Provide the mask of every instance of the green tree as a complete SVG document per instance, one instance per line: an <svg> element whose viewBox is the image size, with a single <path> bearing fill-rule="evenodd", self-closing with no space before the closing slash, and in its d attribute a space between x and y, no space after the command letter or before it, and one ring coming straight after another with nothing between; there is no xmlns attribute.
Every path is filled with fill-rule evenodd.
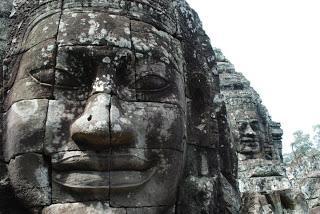
<svg viewBox="0 0 320 214"><path fill-rule="evenodd" d="M309 134L305 134L302 130L299 130L293 133L294 140L291 144L292 150L295 157L296 158L298 158L308 154L308 153L312 152L312 143Z"/></svg>
<svg viewBox="0 0 320 214"><path fill-rule="evenodd" d="M313 126L313 141L315 146L317 150L320 150L320 124L316 124L318 125Z"/></svg>

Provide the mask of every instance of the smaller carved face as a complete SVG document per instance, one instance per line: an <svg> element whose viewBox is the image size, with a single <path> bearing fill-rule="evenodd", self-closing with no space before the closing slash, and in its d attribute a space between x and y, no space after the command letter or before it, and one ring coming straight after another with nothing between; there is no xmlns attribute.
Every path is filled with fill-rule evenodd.
<svg viewBox="0 0 320 214"><path fill-rule="evenodd" d="M247 156L251 156L260 153L265 138L264 127L261 118L256 111L252 110L245 110L247 111L242 111L237 113L236 120L237 128L239 140L239 147L238 152Z"/></svg>

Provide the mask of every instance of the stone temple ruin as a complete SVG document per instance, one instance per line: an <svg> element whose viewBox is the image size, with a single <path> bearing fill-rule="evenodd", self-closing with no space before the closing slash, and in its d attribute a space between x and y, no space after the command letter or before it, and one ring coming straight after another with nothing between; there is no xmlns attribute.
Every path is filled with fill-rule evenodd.
<svg viewBox="0 0 320 214"><path fill-rule="evenodd" d="M14 0L0 1L0 55L3 65L1 80L1 113L2 121L0 151L0 213L42 213L46 214L65 213L183 214L244 213L309 213L303 194L293 189L282 164L281 145L282 130L279 123L273 122L258 95L243 76L235 71L232 65L218 49L212 47L197 15L184 0Z"/></svg>
<svg viewBox="0 0 320 214"><path fill-rule="evenodd" d="M250 85L249 81L240 73L236 72L233 65L225 58L219 49L215 50L217 58L217 66L220 77L220 89L225 101L227 112L228 120L232 135L232 143L236 148L238 159L238 182L242 200L241 209L241 213L308 213L308 206L303 194L297 189L293 188L286 171L282 158L282 148L281 139L283 133L279 123L273 121L257 93Z"/></svg>

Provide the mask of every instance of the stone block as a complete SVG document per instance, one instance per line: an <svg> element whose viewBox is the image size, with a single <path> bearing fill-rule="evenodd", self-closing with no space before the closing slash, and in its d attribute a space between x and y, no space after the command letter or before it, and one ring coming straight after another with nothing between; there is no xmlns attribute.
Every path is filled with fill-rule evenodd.
<svg viewBox="0 0 320 214"><path fill-rule="evenodd" d="M184 151L185 121L185 116L183 111L175 105L162 103L148 102L126 102L112 97L111 102L110 116L111 128L111 145L127 148L154 149L172 149L180 151Z"/></svg>
<svg viewBox="0 0 320 214"><path fill-rule="evenodd" d="M42 72L50 69L53 70L55 66L56 56L57 47L54 39L50 39L40 43L33 47L23 54L21 61L19 63L18 72L16 78L18 80L26 78L32 76L35 80L41 84L53 85L54 79L52 75L46 77L45 73Z"/></svg>
<svg viewBox="0 0 320 214"><path fill-rule="evenodd" d="M102 172L96 171L82 171L77 169L76 171L56 171L58 170L52 172L52 202L55 203L81 202L92 201L96 200L99 201L109 201L109 171L103 171Z"/></svg>
<svg viewBox="0 0 320 214"><path fill-rule="evenodd" d="M70 133L70 129L71 125L78 116L80 116L83 111L85 104L84 102L75 101L57 100L49 100L48 114L46 123L45 142L44 147L45 153L50 154L63 151L70 151L81 150L77 144L71 139Z"/></svg>
<svg viewBox="0 0 320 214"><path fill-rule="evenodd" d="M123 16L113 15L105 13L99 12L87 12L65 11L62 16L59 28L58 39L57 39L60 46L71 45L97 45L114 46L122 48L131 48L130 30L130 20Z"/></svg>
<svg viewBox="0 0 320 214"><path fill-rule="evenodd" d="M180 152L172 150L155 150L147 149L143 151L115 152L112 155L110 177L110 203L112 207L138 207L173 206L176 201L177 189L180 176L182 174L183 160L183 154ZM124 154L127 154L127 158L119 161Z"/></svg>
<svg viewBox="0 0 320 214"><path fill-rule="evenodd" d="M136 54L136 76L135 87L137 95L137 100L145 102L154 102L171 103L180 106L184 110L186 110L185 101L184 76L182 69L178 71L179 67L175 67L169 59L165 62L159 61L158 57L164 58L167 56L168 58L168 53L162 54L163 50L156 50L156 47L147 54ZM153 57L155 54L157 57ZM160 47L164 49L164 47Z"/></svg>
<svg viewBox="0 0 320 214"><path fill-rule="evenodd" d="M219 182L217 177L195 176L190 176L183 178L183 183L181 183L179 196L180 196L177 207L177 212L175 212L179 214L190 213L206 213L210 214L217 213L221 213L218 207L219 205L215 202L218 200L219 188Z"/></svg>
<svg viewBox="0 0 320 214"><path fill-rule="evenodd" d="M224 203L224 204L231 214L232 213L239 213L241 204L241 199L240 195L237 190L237 187L233 184L231 184L221 173L220 175L220 182L223 195Z"/></svg>
<svg viewBox="0 0 320 214"><path fill-rule="evenodd" d="M300 188L306 197L307 200L315 199L320 197L320 180L319 176L318 178L313 177L315 178L306 178L302 180Z"/></svg>
<svg viewBox="0 0 320 214"><path fill-rule="evenodd" d="M71 151L67 152L62 152L56 153L51 156L52 166L52 199L54 203L59 203L87 201L107 201L109 198L109 189L110 181L109 176L111 152L106 151L105 153L101 151L100 152L86 151Z"/></svg>
<svg viewBox="0 0 320 214"><path fill-rule="evenodd" d="M136 208L126 208L127 212L126 214L159 214L175 214L175 208L173 207L168 207L162 206L164 207L154 207Z"/></svg>
<svg viewBox="0 0 320 214"><path fill-rule="evenodd" d="M252 177L259 177L278 176L286 176L286 172L283 164L282 164L278 161L274 161L262 159L250 159L243 161L239 161L238 171L239 175L238 178L240 179L244 179Z"/></svg>
<svg viewBox="0 0 320 214"><path fill-rule="evenodd" d="M131 17L135 20L140 20L143 22L147 23L156 27L172 35L173 35L177 32L176 13L175 8L171 2L167 0L163 1L158 1L146 0L148 1L140 2L132 2L128 6L128 13L129 17Z"/></svg>
<svg viewBox="0 0 320 214"><path fill-rule="evenodd" d="M110 207L108 203L104 202L87 202L83 203L68 203L54 204L44 208L42 212L42 214L59 214L63 213L74 214L89 214L87 213L94 214L107 214L105 213L112 214L126 214L126 209L124 208L114 208Z"/></svg>
<svg viewBox="0 0 320 214"><path fill-rule="evenodd" d="M77 0L64 0L63 8L66 9L70 9L80 7L86 8L91 7L95 8L98 7L102 7L109 12L118 13L125 13L126 11L126 7L127 5L123 2L119 3L119 0L82 0L81 2Z"/></svg>
<svg viewBox="0 0 320 214"><path fill-rule="evenodd" d="M26 153L42 153L44 144L45 124L47 115L48 103L50 101L43 99L34 99L32 100L25 100L14 103L6 114L6 118L4 138L4 154L6 161L10 161L14 156Z"/></svg>
<svg viewBox="0 0 320 214"><path fill-rule="evenodd" d="M27 30L26 37L24 38L23 45L24 49L29 49L34 46L46 40L56 38L56 37L58 30L58 25L60 17L60 12L56 12L48 15L44 17L43 16L39 16L34 22L38 24L34 25L31 24Z"/></svg>
<svg viewBox="0 0 320 214"><path fill-rule="evenodd" d="M13 103L24 100L41 99L48 99L52 98L52 87L44 86L40 84L31 77L26 77L28 78L22 79L17 81L9 92L6 98L4 106L5 110L9 109Z"/></svg>
<svg viewBox="0 0 320 214"><path fill-rule="evenodd" d="M240 192L258 192L256 193L263 192L270 192L275 191L286 190L291 188L291 184L287 177L279 176L270 176L268 177L255 177L243 179L238 180Z"/></svg>
<svg viewBox="0 0 320 214"><path fill-rule="evenodd" d="M218 169L219 165L218 158L218 154L216 150L197 146L191 144L187 144L186 149L185 172L184 172L186 176L199 176L216 177L219 170Z"/></svg>
<svg viewBox="0 0 320 214"><path fill-rule="evenodd" d="M10 161L8 169L9 172L10 182L14 190L16 197L27 207L38 207L47 205L51 203L51 190L50 186L49 177L48 165L44 160L42 156L34 153L24 154L25 155L18 156Z"/></svg>

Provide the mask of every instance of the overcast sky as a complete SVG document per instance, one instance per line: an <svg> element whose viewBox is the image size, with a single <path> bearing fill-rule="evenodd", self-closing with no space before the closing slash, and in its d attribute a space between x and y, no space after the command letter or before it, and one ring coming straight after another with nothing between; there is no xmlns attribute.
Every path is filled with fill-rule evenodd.
<svg viewBox="0 0 320 214"><path fill-rule="evenodd" d="M197 11L203 23L205 29L211 40L212 45L221 49L226 57L235 65L237 71L244 74L258 92L274 120L281 122L285 133L283 138L284 152L290 152L290 144L292 140L292 133L296 130L300 129L311 132L313 125L320 124L320 59L320 0L187 0L192 7Z"/></svg>

